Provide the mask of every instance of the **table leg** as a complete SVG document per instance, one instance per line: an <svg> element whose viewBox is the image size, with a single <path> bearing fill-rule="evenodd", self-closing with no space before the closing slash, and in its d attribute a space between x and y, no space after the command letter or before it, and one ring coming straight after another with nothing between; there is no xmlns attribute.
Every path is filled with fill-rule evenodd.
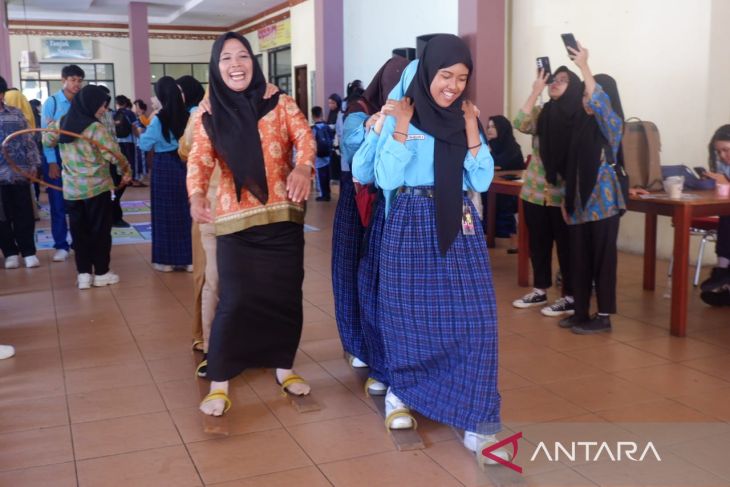
<svg viewBox="0 0 730 487"><path fill-rule="evenodd" d="M487 225L487 246L490 248L495 248L496 216L496 191L490 190L487 194L487 208L484 212Z"/></svg>
<svg viewBox="0 0 730 487"><path fill-rule="evenodd" d="M672 335L682 337L686 335L687 310L688 306L688 286L689 272L688 264L689 242L689 232L692 210L690 205L677 205L674 210L673 220L674 228L674 261L672 275L672 292L670 326Z"/></svg>
<svg viewBox="0 0 730 487"><path fill-rule="evenodd" d="M526 224L524 213L523 200L518 197L518 285L526 288L529 284L529 259L530 255L529 244L529 231Z"/></svg>
<svg viewBox="0 0 730 487"><path fill-rule="evenodd" d="M656 266L656 244L657 222L657 213L646 213L645 218L644 260L643 265L643 288L646 290L655 290Z"/></svg>

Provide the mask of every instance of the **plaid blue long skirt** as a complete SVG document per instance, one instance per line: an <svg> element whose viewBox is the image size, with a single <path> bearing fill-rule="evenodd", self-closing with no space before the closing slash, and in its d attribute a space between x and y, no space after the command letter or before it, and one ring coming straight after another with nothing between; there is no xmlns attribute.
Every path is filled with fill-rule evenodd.
<svg viewBox="0 0 730 487"><path fill-rule="evenodd" d="M372 215L370 225L365 233L363 255L360 261L358 271L358 294L360 306L360 320L367 346L368 355L365 359L370 367L369 376L385 384L389 383L386 360L382 334L377 322L377 312L379 269L382 236L385 223L385 203L381 196L375 204Z"/></svg>
<svg viewBox="0 0 730 487"><path fill-rule="evenodd" d="M363 238L364 230L356 207L354 187L351 172L343 172L341 176L340 194L334 218L332 242L332 283L333 287L336 321L341 340L345 351L363 361L367 361L367 350L360 321L360 313L357 288L357 274L361 243Z"/></svg>
<svg viewBox="0 0 730 487"><path fill-rule="evenodd" d="M180 159L176 151L155 153L150 183L152 231L152 263L176 266L192 265L191 218L186 186L186 166Z"/></svg>
<svg viewBox="0 0 730 487"><path fill-rule="evenodd" d="M475 221L476 235L466 236L460 233L444 257L440 255L437 239L433 198L402 194L397 197L385 224L381 252L378 304L378 323L383 335L390 382L393 392L410 407L432 420L459 428L484 434L491 434L500 431L500 395L497 388L498 350L496 306L488 253L476 210L466 196L463 202L470 207Z"/></svg>

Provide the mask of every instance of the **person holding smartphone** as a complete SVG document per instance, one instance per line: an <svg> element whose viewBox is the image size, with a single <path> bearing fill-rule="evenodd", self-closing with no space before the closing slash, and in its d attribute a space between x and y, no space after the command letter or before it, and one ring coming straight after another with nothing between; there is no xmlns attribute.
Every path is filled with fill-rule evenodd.
<svg viewBox="0 0 730 487"><path fill-rule="evenodd" d="M582 87L579 77L564 65L555 70L552 83L548 84L549 74L540 68L530 94L513 121L514 127L521 132L532 135L532 157L524 176L524 182L520 196L523 201L525 220L529 230L529 247L534 279L534 290L512 303L514 307L523 308L542 306L541 314L554 317L573 314L573 289L570 269L568 229L561 212L564 190L564 180L563 176L573 132L574 122L581 108ZM557 247L558 259L562 275L562 296L548 306L547 289L552 286L552 256L553 242ZM535 104L547 85L550 100L541 107Z"/></svg>
<svg viewBox="0 0 730 487"><path fill-rule="evenodd" d="M713 306L730 306L730 216L720 216L718 226L716 247L717 263L708 279L701 283L701 298L704 302ZM711 170L704 172L703 177L714 179L717 184L730 184L730 123L720 127L716 130L709 144L709 156L708 165Z"/></svg>
<svg viewBox="0 0 730 487"><path fill-rule="evenodd" d="M588 64L589 52L578 43L576 49L569 47L573 61L579 67L584 79L583 108L576 117L566 165L562 172L566 182L563 212L569 229L572 278L575 297L575 314L560 321L560 326L580 335L611 331L610 313L616 313L616 288L617 242L620 217L626 208L618 171L622 171L621 163L621 142L624 116L615 80L604 73L594 77ZM589 316L591 294L595 283L598 308L596 315Z"/></svg>

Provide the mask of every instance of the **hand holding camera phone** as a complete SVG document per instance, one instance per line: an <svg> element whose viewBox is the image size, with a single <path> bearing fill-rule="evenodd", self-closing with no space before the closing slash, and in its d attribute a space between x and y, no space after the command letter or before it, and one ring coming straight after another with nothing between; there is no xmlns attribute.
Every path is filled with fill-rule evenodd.
<svg viewBox="0 0 730 487"><path fill-rule="evenodd" d="M572 33L566 33L560 34L569 56L574 56L574 54L568 49L569 47L575 49L577 52L578 48L577 41Z"/></svg>
<svg viewBox="0 0 730 487"><path fill-rule="evenodd" d="M548 84L552 83L553 79L549 58L550 57L539 57L536 59L537 71L543 70L543 74L548 76L546 83Z"/></svg>

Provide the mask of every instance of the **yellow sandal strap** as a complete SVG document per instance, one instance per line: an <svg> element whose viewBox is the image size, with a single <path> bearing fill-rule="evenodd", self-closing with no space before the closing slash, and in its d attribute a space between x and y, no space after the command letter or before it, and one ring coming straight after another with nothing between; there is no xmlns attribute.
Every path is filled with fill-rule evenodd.
<svg viewBox="0 0 730 487"><path fill-rule="evenodd" d="M412 429L415 430L417 429L417 421L408 409L399 408L392 411L385 419L385 423L386 429L391 430L392 421L397 418L404 417L410 418L413 423Z"/></svg>
<svg viewBox="0 0 730 487"><path fill-rule="evenodd" d="M193 341L192 347L193 351L203 351L202 347L200 348L198 348L199 344L200 346L204 345L204 341L201 339L197 339Z"/></svg>
<svg viewBox="0 0 730 487"><path fill-rule="evenodd" d="M364 385L364 388L366 397L370 397L369 389L371 385L380 382L375 379L369 376Z"/></svg>
<svg viewBox="0 0 730 487"><path fill-rule="evenodd" d="M201 361L198 365L196 369L196 373L199 372L202 367L206 367L208 364L207 359Z"/></svg>
<svg viewBox="0 0 730 487"><path fill-rule="evenodd" d="M280 387L284 397L290 392L286 389L291 385L298 383L306 384L306 381L300 376L295 374L291 374L286 378L282 381Z"/></svg>
<svg viewBox="0 0 730 487"><path fill-rule="evenodd" d="M225 405L224 409L224 413L228 411L232 405L232 403L225 391L219 389L213 391L207 395L205 397L200 404L214 400L221 399L224 401Z"/></svg>

